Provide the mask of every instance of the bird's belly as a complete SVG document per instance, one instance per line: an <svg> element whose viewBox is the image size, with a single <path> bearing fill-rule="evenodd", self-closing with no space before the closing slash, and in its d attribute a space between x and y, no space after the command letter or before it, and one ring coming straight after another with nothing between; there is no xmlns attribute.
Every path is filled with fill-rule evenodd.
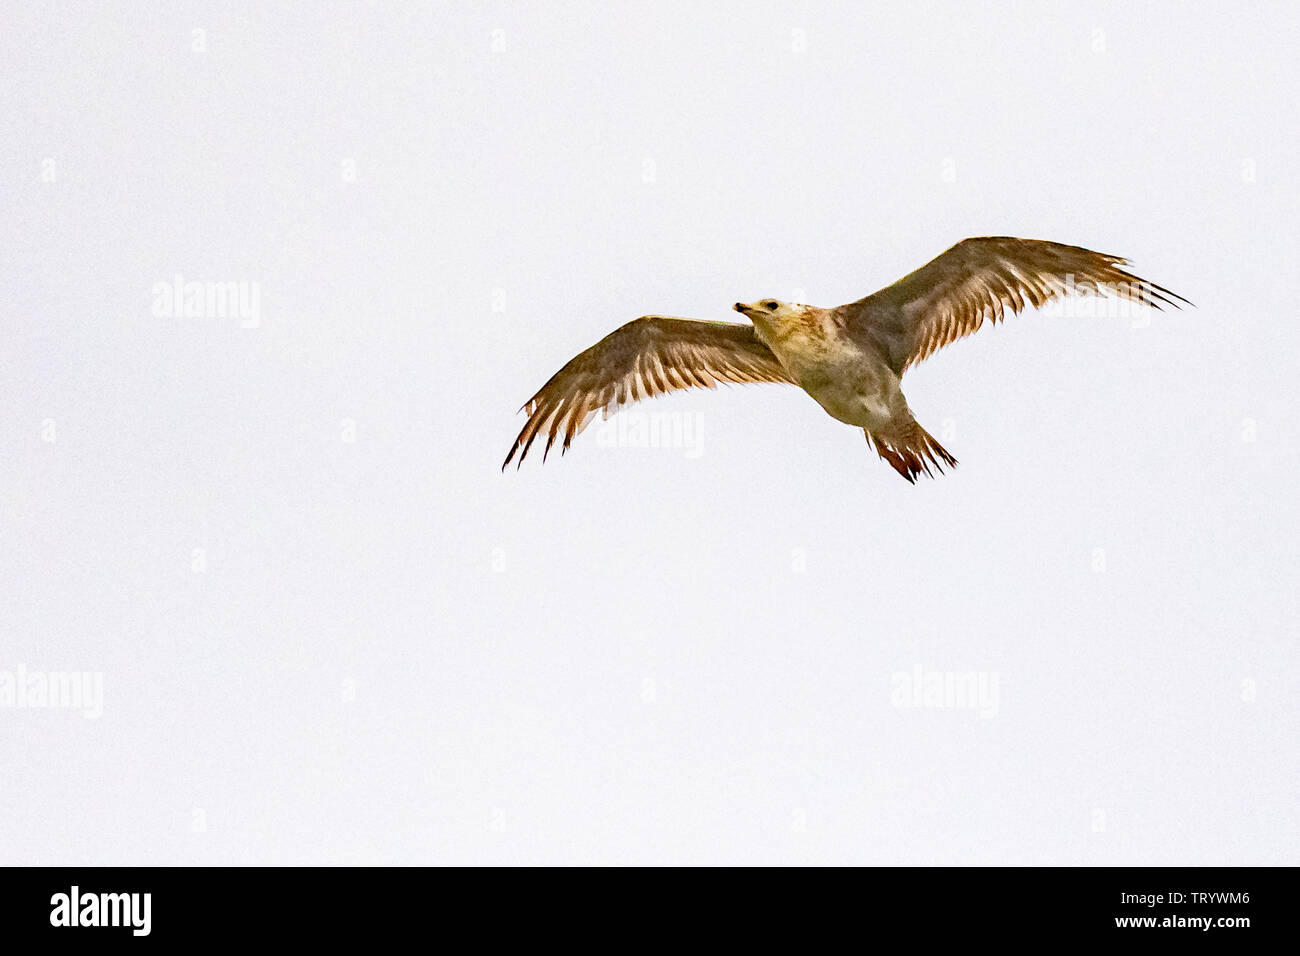
<svg viewBox="0 0 1300 956"><path fill-rule="evenodd" d="M869 429L885 427L891 418L891 390L878 363L847 339L788 336L772 342L773 351L802 387L833 417L848 424Z"/></svg>
<svg viewBox="0 0 1300 956"><path fill-rule="evenodd" d="M873 367L859 359L805 364L795 372L801 386L833 417L848 424L869 429L884 427L892 417L889 389Z"/></svg>
<svg viewBox="0 0 1300 956"><path fill-rule="evenodd" d="M833 417L847 424L872 430L884 429L892 418L887 396L869 387L867 382L856 380L829 382L813 380L800 385Z"/></svg>

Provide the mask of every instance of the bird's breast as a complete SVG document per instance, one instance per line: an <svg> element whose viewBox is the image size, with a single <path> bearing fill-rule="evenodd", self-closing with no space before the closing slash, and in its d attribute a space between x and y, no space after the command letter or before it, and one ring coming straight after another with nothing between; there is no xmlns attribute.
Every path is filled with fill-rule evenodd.
<svg viewBox="0 0 1300 956"><path fill-rule="evenodd" d="M846 374L855 366L861 364L864 356L858 346L845 336L826 334L820 330L813 332L798 326L774 334L767 343L785 367L801 382L806 378L812 379L837 378Z"/></svg>

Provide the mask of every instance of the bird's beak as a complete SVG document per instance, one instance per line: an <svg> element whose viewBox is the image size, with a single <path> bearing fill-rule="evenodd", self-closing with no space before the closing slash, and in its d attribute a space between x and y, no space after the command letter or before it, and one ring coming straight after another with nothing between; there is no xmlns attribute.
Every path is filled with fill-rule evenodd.
<svg viewBox="0 0 1300 956"><path fill-rule="evenodd" d="M747 316L753 311L750 306L738 302L734 304L733 309L738 312Z"/></svg>

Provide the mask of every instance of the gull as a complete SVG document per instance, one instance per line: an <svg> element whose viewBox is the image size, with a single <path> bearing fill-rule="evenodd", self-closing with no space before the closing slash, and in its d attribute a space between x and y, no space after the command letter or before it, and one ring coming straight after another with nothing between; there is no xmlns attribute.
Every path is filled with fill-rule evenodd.
<svg viewBox="0 0 1300 956"><path fill-rule="evenodd" d="M958 463L916 420L901 391L901 376L912 366L985 324L1071 294L1111 296L1160 309L1190 301L1125 270L1129 260L1070 245L1009 237L966 238L904 278L860 300L829 309L769 299L733 305L751 324L648 315L627 323L569 361L520 409L528 416L501 469L518 455L520 465L538 436L546 434L543 462L559 438L562 456L598 411L607 416L623 406L671 391L729 383L782 383L800 386L833 418L863 430L870 448L909 482Z"/></svg>

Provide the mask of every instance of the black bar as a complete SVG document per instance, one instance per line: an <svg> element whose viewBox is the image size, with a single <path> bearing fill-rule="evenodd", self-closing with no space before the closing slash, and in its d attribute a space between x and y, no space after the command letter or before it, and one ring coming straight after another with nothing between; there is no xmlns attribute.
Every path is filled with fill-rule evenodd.
<svg viewBox="0 0 1300 956"><path fill-rule="evenodd" d="M774 937L781 932L818 938L845 931L866 944L898 936L928 947L936 942L1121 941L1177 945L1204 938L1228 946L1294 938L1294 870L1259 868L1062 868L832 869L794 874L735 869L727 873L676 871L657 888L644 885L663 876L605 874L593 889L588 873L552 874L537 886L531 873L450 872L435 868L42 868L1 870L0 921L7 944L75 942L95 945L112 940L147 946L147 940L218 942L319 942L330 945L396 943L415 931L432 944L468 927L486 941L514 932L533 933L533 943L599 936L615 925L618 940L679 940L690 925L708 934ZM79 921L118 922L117 926L70 926L75 886Z"/></svg>

